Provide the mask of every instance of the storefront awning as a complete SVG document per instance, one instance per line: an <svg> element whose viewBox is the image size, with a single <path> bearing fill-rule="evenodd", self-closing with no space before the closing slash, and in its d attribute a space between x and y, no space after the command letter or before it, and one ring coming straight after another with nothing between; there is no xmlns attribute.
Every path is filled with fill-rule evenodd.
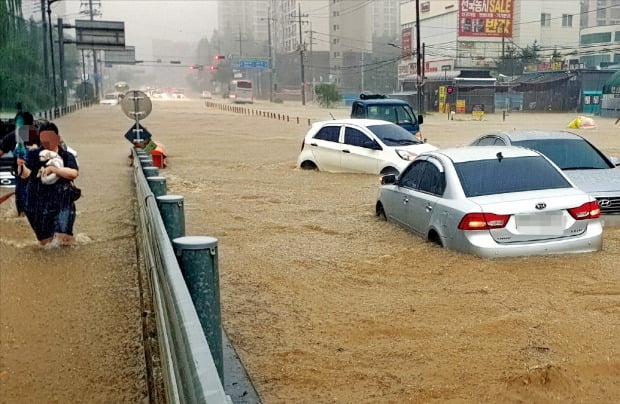
<svg viewBox="0 0 620 404"><path fill-rule="evenodd" d="M524 75L510 82L511 85L515 85L517 91L522 91L539 90L557 86L577 75L575 73L561 72L545 72L524 74Z"/></svg>

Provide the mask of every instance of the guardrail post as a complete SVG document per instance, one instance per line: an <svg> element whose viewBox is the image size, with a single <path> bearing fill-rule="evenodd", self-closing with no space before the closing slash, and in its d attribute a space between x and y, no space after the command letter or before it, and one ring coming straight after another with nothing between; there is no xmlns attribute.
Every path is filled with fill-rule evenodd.
<svg viewBox="0 0 620 404"><path fill-rule="evenodd" d="M156 197L158 207L167 233L170 240L172 240L176 238L185 236L184 197L177 195L165 195Z"/></svg>
<svg viewBox="0 0 620 404"><path fill-rule="evenodd" d="M195 307L216 368L222 384L224 384L222 335L218 262L218 239L211 237L197 236L175 238L172 242L179 265Z"/></svg>
<svg viewBox="0 0 620 404"><path fill-rule="evenodd" d="M166 181L166 177L162 176L153 176L151 177L146 177L147 182L151 191L156 198L160 196L166 195L167 191Z"/></svg>
<svg viewBox="0 0 620 404"><path fill-rule="evenodd" d="M151 166L153 162L151 156L149 155L140 155L139 158L140 162L142 166Z"/></svg>
<svg viewBox="0 0 620 404"><path fill-rule="evenodd" d="M150 165L146 166L143 166L142 169L145 177L155 177L159 175L159 171L158 168Z"/></svg>

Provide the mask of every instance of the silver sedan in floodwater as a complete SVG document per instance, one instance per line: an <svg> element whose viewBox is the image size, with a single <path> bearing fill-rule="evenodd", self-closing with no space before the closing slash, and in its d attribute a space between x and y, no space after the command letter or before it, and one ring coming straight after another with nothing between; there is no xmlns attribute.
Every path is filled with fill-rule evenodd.
<svg viewBox="0 0 620 404"><path fill-rule="evenodd" d="M601 250L603 233L599 206L595 198L576 188L550 160L537 151L518 147L471 147L466 147L431 151L420 154L399 176L389 175L383 177L376 205L376 215L399 224L426 239L437 243L447 248L486 257L496 257L591 252Z"/></svg>
<svg viewBox="0 0 620 404"><path fill-rule="evenodd" d="M601 208L602 217L604 224L616 226L620 225L620 166L620 158L607 156L591 143L582 137L569 131L516 130L514 131L504 131L485 134L472 142L473 146L499 145L504 146L518 146L533 149L542 153L557 165L572 182L577 187L596 198Z"/></svg>

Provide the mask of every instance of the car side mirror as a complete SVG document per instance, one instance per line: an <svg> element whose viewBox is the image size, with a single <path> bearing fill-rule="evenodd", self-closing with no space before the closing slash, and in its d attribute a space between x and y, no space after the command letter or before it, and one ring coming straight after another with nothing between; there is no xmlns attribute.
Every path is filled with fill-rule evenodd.
<svg viewBox="0 0 620 404"><path fill-rule="evenodd" d="M423 115L418 115L418 124L423 124Z"/></svg>
<svg viewBox="0 0 620 404"><path fill-rule="evenodd" d="M381 177L381 185L387 185L396 183L396 175L392 174L388 174Z"/></svg>
<svg viewBox="0 0 620 404"><path fill-rule="evenodd" d="M615 156L612 156L608 157L610 161L614 164L614 166L620 166L620 158Z"/></svg>

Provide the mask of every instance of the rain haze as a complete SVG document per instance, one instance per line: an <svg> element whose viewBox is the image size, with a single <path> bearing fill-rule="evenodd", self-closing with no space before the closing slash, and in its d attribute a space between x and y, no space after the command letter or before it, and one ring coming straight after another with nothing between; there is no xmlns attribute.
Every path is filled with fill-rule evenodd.
<svg viewBox="0 0 620 404"><path fill-rule="evenodd" d="M137 60L151 60L157 51L155 43L159 39L176 42L197 43L201 38L210 37L213 31L217 26L217 1L201 1L153 0L147 1L135 0L129 1L119 0L92 1L95 12L100 12L96 19L111 21L125 21L126 46L135 46ZM58 2L52 5L52 11L59 17L71 22L75 19L87 19L88 1L71 1ZM178 55L168 55L174 57L185 56L189 57L194 55Z"/></svg>

